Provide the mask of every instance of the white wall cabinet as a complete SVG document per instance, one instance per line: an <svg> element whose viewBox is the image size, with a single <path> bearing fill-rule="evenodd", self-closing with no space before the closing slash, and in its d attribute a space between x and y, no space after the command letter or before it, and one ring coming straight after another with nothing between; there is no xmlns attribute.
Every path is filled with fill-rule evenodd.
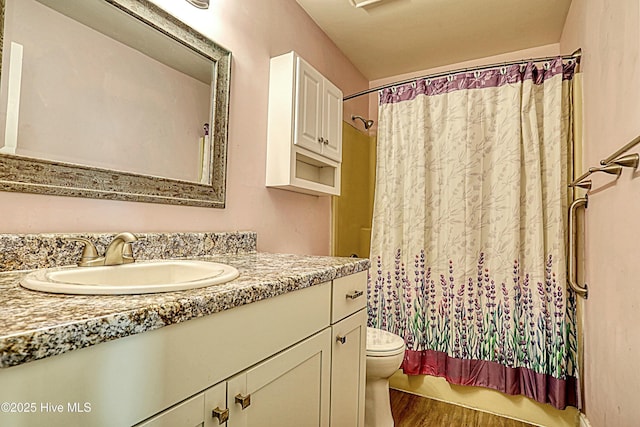
<svg viewBox="0 0 640 427"><path fill-rule="evenodd" d="M342 118L342 92L305 61L293 53L288 53L283 59L277 58L272 64L282 59L288 63L295 61L295 111L293 119L294 125L294 134L293 143L337 162L341 162ZM278 65L272 65L277 72Z"/></svg>
<svg viewBox="0 0 640 427"><path fill-rule="evenodd" d="M269 94L266 185L316 195L339 195L340 187L340 168L342 156L342 92L334 85L294 52L288 53L271 59Z"/></svg>
<svg viewBox="0 0 640 427"><path fill-rule="evenodd" d="M185 322L13 367L0 369L0 401L49 403L63 406L65 411L48 413L40 406L32 413L0 413L0 425L46 425L51 427L68 425L163 427L211 427L222 425L229 427L276 426L295 427L361 426L364 417L365 305L366 271L356 274ZM250 397L243 408L236 400L237 395ZM89 411L72 411L71 408L86 408L86 402L90 407ZM220 415L216 418L212 412L217 409Z"/></svg>

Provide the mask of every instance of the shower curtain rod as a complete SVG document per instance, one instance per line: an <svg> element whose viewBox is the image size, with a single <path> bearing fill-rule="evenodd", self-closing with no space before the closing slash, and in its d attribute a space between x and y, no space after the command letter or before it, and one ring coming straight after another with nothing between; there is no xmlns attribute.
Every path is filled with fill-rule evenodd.
<svg viewBox="0 0 640 427"><path fill-rule="evenodd" d="M427 75L404 80L372 88L343 97L343 102L360 96L369 94L384 89L399 85L413 82L421 79L443 77L449 75L481 70L530 62L538 62L549 61L557 58L559 56L552 56L546 57L525 59L492 64L474 67L464 68ZM560 57L564 60L574 59L579 62L582 55L581 49L579 48L570 55L565 55Z"/></svg>

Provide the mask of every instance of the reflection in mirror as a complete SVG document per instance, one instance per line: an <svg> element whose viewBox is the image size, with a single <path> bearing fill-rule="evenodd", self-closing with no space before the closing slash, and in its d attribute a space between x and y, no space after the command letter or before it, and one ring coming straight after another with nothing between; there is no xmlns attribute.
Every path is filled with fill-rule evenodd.
<svg viewBox="0 0 640 427"><path fill-rule="evenodd" d="M4 135L0 148L0 189L7 190L220 207L224 207L224 192L230 53L145 0L6 0L6 18L4 30L2 81L0 99L6 111L0 129ZM40 181L32 181L37 170L46 174L44 192Z"/></svg>

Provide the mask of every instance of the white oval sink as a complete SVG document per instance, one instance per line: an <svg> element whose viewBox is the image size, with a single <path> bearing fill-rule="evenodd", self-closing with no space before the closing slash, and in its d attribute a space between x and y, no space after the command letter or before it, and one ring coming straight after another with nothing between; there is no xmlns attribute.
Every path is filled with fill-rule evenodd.
<svg viewBox="0 0 640 427"><path fill-rule="evenodd" d="M211 262L191 260L168 260L164 261L138 262L114 266L55 268L38 270L28 274L19 282L23 287L34 290L54 293L100 295L139 294L166 292L200 288L225 283L234 279L239 276L238 270L230 265Z"/></svg>

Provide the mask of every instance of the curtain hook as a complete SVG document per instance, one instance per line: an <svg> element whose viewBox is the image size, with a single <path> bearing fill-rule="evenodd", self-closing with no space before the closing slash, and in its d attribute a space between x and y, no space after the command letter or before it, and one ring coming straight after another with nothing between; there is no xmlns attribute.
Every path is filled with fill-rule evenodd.
<svg viewBox="0 0 640 427"><path fill-rule="evenodd" d="M480 78L481 72L479 70L475 70L477 71L474 71L474 74L475 78Z"/></svg>
<svg viewBox="0 0 640 427"><path fill-rule="evenodd" d="M447 78L448 82L452 82L454 79L453 75L448 75Z"/></svg>
<svg viewBox="0 0 640 427"><path fill-rule="evenodd" d="M391 87L391 89L392 93L396 93L397 89L396 87Z"/></svg>
<svg viewBox="0 0 640 427"><path fill-rule="evenodd" d="M500 72L502 75L506 75L507 70L506 66L504 66L500 68Z"/></svg>
<svg viewBox="0 0 640 427"><path fill-rule="evenodd" d="M549 70L550 68L550 64L549 62L545 62L543 65L543 66L545 70Z"/></svg>
<svg viewBox="0 0 640 427"><path fill-rule="evenodd" d="M520 64L520 72L524 72L526 69L526 64L522 63L524 64Z"/></svg>
<svg viewBox="0 0 640 427"><path fill-rule="evenodd" d="M415 89L417 88L417 82L415 81L414 80L411 84L412 88Z"/></svg>
<svg viewBox="0 0 640 427"><path fill-rule="evenodd" d="M431 82L431 79L426 79L425 82L427 86L430 86Z"/></svg>

